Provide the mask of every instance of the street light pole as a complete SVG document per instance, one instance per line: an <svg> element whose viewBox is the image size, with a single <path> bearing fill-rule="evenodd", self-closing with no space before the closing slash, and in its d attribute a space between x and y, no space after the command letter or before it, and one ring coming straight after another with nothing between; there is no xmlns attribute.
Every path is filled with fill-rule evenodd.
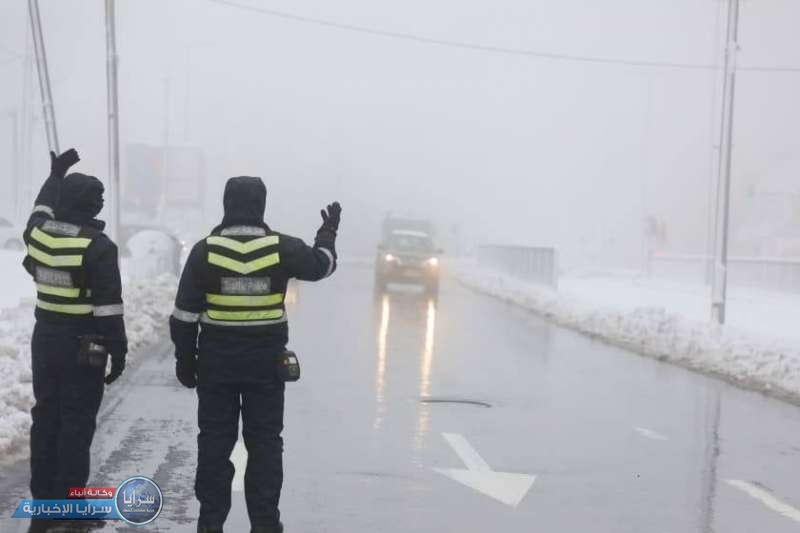
<svg viewBox="0 0 800 533"><path fill-rule="evenodd" d="M29 13L31 24L33 39L43 110L46 131L49 149L60 154L53 102L48 69L46 53L42 30L40 14L39 11L38 0L29 0Z"/></svg>
<svg viewBox="0 0 800 533"><path fill-rule="evenodd" d="M11 213L15 219L19 217L19 209L20 171L21 162L20 151L20 145L19 114L16 108L6 112L11 124L12 146L13 155L12 156L12 193L11 197L12 205Z"/></svg>
<svg viewBox="0 0 800 533"><path fill-rule="evenodd" d="M733 141L734 107L736 69L736 56L738 49L738 29L740 0L729 0L724 69L723 101L721 127L716 210L714 271L712 291L712 319L721 324L725 323L726 305L729 222L730 192Z"/></svg>
<svg viewBox="0 0 800 533"><path fill-rule="evenodd" d="M115 27L115 0L105 0L107 59L107 103L108 125L109 193L112 205L109 232L113 240L117 239L119 234L121 203L120 204L119 148L118 86L117 81L118 60L116 48Z"/></svg>
<svg viewBox="0 0 800 533"><path fill-rule="evenodd" d="M24 61L23 74L20 135L21 139L21 173L17 178L21 184L18 196L15 200L17 207L16 215L18 219L26 215L23 211L23 206L29 206L33 203L32 192L33 185L32 180L33 115L34 104L33 97L33 57L32 34L26 34L25 57Z"/></svg>

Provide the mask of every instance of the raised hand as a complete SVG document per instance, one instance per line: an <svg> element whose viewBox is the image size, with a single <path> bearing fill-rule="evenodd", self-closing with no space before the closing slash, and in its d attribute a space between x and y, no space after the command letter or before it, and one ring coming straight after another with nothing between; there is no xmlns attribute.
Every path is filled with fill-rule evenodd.
<svg viewBox="0 0 800 533"><path fill-rule="evenodd" d="M340 223L342 209L338 201L328 205L326 209L320 211L323 221L323 227L326 227L334 231L337 231Z"/></svg>
<svg viewBox="0 0 800 533"><path fill-rule="evenodd" d="M66 174L71 166L72 166L80 160L78 153L74 148L68 150L57 156L54 151L50 151L51 165L51 174L63 178Z"/></svg>

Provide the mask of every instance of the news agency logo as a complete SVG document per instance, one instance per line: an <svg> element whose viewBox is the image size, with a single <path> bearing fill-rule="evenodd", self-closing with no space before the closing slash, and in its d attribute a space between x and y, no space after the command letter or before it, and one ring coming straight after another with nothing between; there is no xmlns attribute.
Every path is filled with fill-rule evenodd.
<svg viewBox="0 0 800 533"><path fill-rule="evenodd" d="M136 476L124 480L117 489L114 501L117 513L121 519L129 524L138 526L152 523L159 515L163 506L163 496L161 490L157 484L149 478L141 476Z"/></svg>
<svg viewBox="0 0 800 533"><path fill-rule="evenodd" d="M154 521L159 515L163 506L163 495L157 484L152 480L143 476L135 476L125 480L118 488L72 488L65 500L23 500L13 514L11 518L37 518L79 520L85 519L102 520L115 520L120 519L131 525L145 525Z"/></svg>

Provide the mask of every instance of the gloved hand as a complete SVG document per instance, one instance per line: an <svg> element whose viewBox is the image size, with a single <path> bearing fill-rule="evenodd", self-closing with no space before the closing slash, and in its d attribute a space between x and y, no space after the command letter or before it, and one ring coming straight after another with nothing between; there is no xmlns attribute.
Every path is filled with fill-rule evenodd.
<svg viewBox="0 0 800 533"><path fill-rule="evenodd" d="M111 356L111 369L108 375L104 379L105 384L108 385L112 383L121 376L125 368L126 362L125 354L121 355L113 354Z"/></svg>
<svg viewBox="0 0 800 533"><path fill-rule="evenodd" d="M328 205L326 210L321 210L321 214L323 221L322 227L336 232L339 226L341 217L341 207L338 201Z"/></svg>
<svg viewBox="0 0 800 533"><path fill-rule="evenodd" d="M176 376L178 380L183 386L191 389L197 387L197 360L195 354L183 355L176 354Z"/></svg>
<svg viewBox="0 0 800 533"><path fill-rule="evenodd" d="M58 177L63 178L66 174L71 166L81 160L77 152L73 147L65 152L57 156L54 151L50 151L51 165L51 174Z"/></svg>

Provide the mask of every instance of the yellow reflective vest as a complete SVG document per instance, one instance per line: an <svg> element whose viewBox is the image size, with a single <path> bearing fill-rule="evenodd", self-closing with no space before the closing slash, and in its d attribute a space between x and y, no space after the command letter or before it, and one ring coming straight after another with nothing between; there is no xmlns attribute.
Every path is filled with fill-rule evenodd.
<svg viewBox="0 0 800 533"><path fill-rule="evenodd" d="M26 235L27 255L26 261L36 283L37 293L37 308L59 314L76 316L93 314L91 293L87 285L84 261L86 251L93 240L99 233L92 229L54 220L49 220L31 228Z"/></svg>
<svg viewBox="0 0 800 533"><path fill-rule="evenodd" d="M200 320L206 324L222 326L260 326L286 322L283 287L273 287L272 279L276 268L280 265L279 234L270 234L263 235L211 235L206 240L208 252L207 258L210 274L206 295L206 310Z"/></svg>

